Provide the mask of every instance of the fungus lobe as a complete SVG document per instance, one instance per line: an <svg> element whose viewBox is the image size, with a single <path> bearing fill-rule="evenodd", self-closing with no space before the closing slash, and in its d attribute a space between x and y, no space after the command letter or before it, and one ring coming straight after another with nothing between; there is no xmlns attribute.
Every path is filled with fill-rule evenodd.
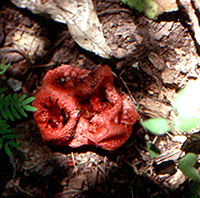
<svg viewBox="0 0 200 198"><path fill-rule="evenodd" d="M109 66L102 66L92 71L67 65L63 65L48 72L43 79L41 89L36 92L33 104L38 110L34 113L34 117L40 130L43 141L51 141L57 144L65 145L73 147L78 147L84 145L96 145L108 150L115 150L124 144L130 136L132 132L132 127L138 118L138 114L135 109L133 103L129 100L127 95L118 94L114 87L112 72Z"/></svg>

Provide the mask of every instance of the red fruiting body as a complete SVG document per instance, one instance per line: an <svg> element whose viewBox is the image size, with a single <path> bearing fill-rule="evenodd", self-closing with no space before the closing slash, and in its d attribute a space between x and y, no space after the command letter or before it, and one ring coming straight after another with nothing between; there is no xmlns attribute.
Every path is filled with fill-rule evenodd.
<svg viewBox="0 0 200 198"><path fill-rule="evenodd" d="M107 66L102 66L93 71L78 68L66 65L64 65L48 72L43 79L41 89L36 94L33 104L38 110L34 113L34 117L38 125L42 137L44 141L52 141L57 144L65 145L73 147L78 147L84 145L96 145L108 150L115 150L124 144L130 136L132 132L132 127L138 118L138 114L135 109L133 103L129 100L127 95L118 94L113 85L113 78L111 69Z"/></svg>

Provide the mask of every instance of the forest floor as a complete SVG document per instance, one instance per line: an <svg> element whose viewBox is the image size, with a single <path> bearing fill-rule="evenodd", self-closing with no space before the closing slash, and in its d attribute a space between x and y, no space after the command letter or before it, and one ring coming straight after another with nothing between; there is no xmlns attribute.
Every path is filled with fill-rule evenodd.
<svg viewBox="0 0 200 198"><path fill-rule="evenodd" d="M59 147L49 144L45 144L41 139L40 134L32 114L27 118L10 124L15 130L20 147L18 150L14 149L12 154L9 158L2 148L0 152L0 186L2 197L57 197L61 198L72 197L139 197L191 197L193 182L185 177L177 166L179 160L186 150L193 151L199 144L199 134L198 130L187 133L177 134L172 132L162 136L154 136L142 127L141 121L148 118L157 117L172 119L172 108L171 104L176 94L185 86L188 81L197 79L200 72L200 57L191 29L188 29L185 16L179 11L162 15L156 20L151 20L140 14L131 10L117 0L94 0L94 5L103 29L104 35L109 46L115 55L121 58L103 59L83 49L77 45L70 35L67 26L40 15L36 15L27 10L18 8L8 1L3 1L0 5L0 61L6 57L11 66L0 78L1 86L7 86L10 93L14 93L15 88L19 95L24 93L28 96L33 96L36 90L40 87L42 79L47 71L63 64L67 64L77 67L91 69L105 64L111 67L115 77L115 84L118 90L127 94L135 100L140 118L133 128L132 135L124 145L115 151L106 151L100 148L89 146L84 146L74 149L67 147ZM37 48L26 43L25 38L26 34L36 37L38 43L43 43L44 47L40 52ZM155 145L161 154L152 159L146 146L147 141ZM195 131L196 142L191 140ZM23 50L16 44L24 44Z"/></svg>

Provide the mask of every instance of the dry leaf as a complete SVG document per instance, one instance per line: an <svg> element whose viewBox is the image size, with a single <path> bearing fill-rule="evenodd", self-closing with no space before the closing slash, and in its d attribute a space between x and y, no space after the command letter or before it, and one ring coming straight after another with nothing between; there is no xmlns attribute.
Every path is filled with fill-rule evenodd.
<svg viewBox="0 0 200 198"><path fill-rule="evenodd" d="M101 25L97 16L94 10L94 6L93 5L92 0L31 0L33 1L25 0L11 0L15 5L22 8L26 8L30 10L34 13L44 13L48 14L56 21L67 24L70 32L73 38L80 46L89 51L91 51L100 56L104 58L109 58L111 54L111 50L108 46L102 32Z"/></svg>
<svg viewBox="0 0 200 198"><path fill-rule="evenodd" d="M178 6L177 5L176 0L166 0L168 1L164 0L154 0L155 2L158 6L158 15L162 14L164 12L169 12L176 11L178 10Z"/></svg>

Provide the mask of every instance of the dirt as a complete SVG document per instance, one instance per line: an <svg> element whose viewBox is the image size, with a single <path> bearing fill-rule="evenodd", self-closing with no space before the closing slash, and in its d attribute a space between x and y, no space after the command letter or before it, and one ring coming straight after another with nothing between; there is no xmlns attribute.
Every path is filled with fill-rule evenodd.
<svg viewBox="0 0 200 198"><path fill-rule="evenodd" d="M109 0L103 1L93 1L98 16L101 22L105 38L115 57L110 59L103 59L81 48L71 37L66 25L58 23L45 16L36 15L27 10L18 8L8 1L2 1L0 5L0 60L6 58L12 64L0 79L1 86L9 87L7 92L14 94L15 90L19 95L24 93L31 97L41 85L41 80L47 71L63 64L67 64L78 67L90 69L106 64L112 68L115 79L115 84L119 92L128 93L137 106L140 119L134 126L132 136L122 147L115 151L111 152L91 146L85 146L75 149L67 147L59 147L49 144L45 144L41 139L39 131L31 113L30 112L28 118L10 123L15 131L20 148L18 149L13 148L11 157L7 156L3 148L0 150L1 162L1 193L3 197L58 197L62 198L73 197L189 197L193 182L187 179L177 167L178 162L185 149L191 151L196 148L195 153L199 153L199 133L198 128L195 132L196 140L192 139L194 131L188 134L180 134L172 133L157 137L146 131L141 125L141 121L153 117L159 117L171 119L173 113L171 103L178 92L187 82L198 78L200 70L200 57L198 53L198 46L191 28L186 24L185 15L181 11L161 15L156 21L148 19L140 13L130 9L117 0L113 1ZM147 141L152 141L161 154L152 160L146 146ZM17 90L13 89L13 85L9 84L9 79L17 84Z"/></svg>

